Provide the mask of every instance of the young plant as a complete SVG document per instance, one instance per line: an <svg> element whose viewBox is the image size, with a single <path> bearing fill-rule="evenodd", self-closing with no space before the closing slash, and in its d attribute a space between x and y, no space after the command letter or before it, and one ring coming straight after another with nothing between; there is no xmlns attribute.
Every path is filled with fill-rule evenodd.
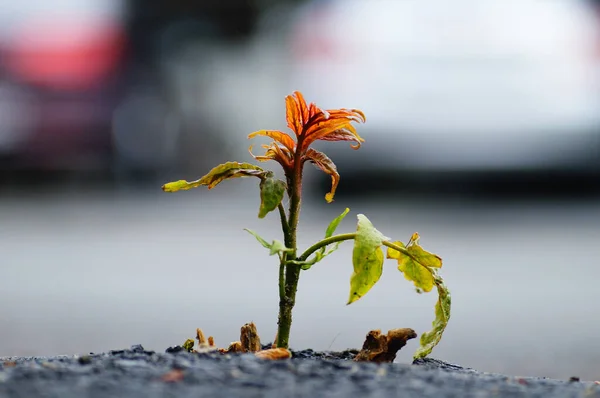
<svg viewBox="0 0 600 398"><path fill-rule="evenodd" d="M292 316L300 274L337 249L341 242L354 239L352 259L354 271L351 276L348 304L355 302L367 293L379 279L382 273L384 258L382 246L387 246L387 258L396 260L399 269L409 281L413 282L418 293L431 291L435 287L438 293L432 330L422 334L415 358L426 357L439 342L450 317L451 296L438 272L442 265L441 258L420 248L418 234L414 233L406 244L391 240L378 231L364 215L359 214L356 232L334 235L337 226L348 213L348 208L330 223L326 230L324 238L300 253L297 247L297 229L301 206L303 166L308 161L332 177L331 191L325 195L326 202L332 202L340 178L335 165L325 154L310 147L316 140L353 142L352 148L358 149L364 140L360 137L352 123L366 122L362 111L351 109L322 110L313 103L307 105L301 93L295 92L285 98L287 125L295 135L295 139L282 131L272 130L262 130L251 133L248 138L264 136L274 139L271 143L263 146L265 154L258 156L251 154L259 162L274 160L282 166L286 181L276 179L273 172L249 163L227 162L216 167L200 179L191 182L180 180L166 184L161 188L168 193L204 186L210 189L226 179L253 176L260 180L260 205L258 217L263 219L270 211L279 210L284 241L274 240L270 243L251 230L247 230L273 255L277 255L279 260L279 311L276 347L288 348ZM289 199L289 208L285 211L282 201L286 193Z"/></svg>

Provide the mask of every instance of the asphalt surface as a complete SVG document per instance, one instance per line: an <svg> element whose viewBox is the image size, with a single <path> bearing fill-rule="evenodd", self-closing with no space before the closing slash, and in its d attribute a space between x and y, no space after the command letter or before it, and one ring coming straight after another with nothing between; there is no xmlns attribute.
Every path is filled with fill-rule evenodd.
<svg viewBox="0 0 600 398"><path fill-rule="evenodd" d="M258 220L258 191L254 181L241 179L223 184L211 191L196 190L169 195L156 190L123 194L64 192L48 195L0 195L0 253L0 356L32 356L102 352L136 342L156 351L191 338L198 327L214 337L219 347L239 339L240 326L253 320L263 341L273 340L276 332L277 308L277 261L242 228L251 228L267 239L280 238L279 221L274 215ZM388 237L405 240L418 230L423 247L442 256L445 262L441 272L453 296L452 317L443 338L432 353L433 357L488 372L567 379L573 375L589 381L600 380L600 319L597 315L597 273L600 255L600 203L596 200L566 201L505 199L492 203L442 195L436 198L373 197L340 197L332 204L324 203L324 191L305 202L300 221L299 246L305 248L323 235L327 223L347 206L352 210L339 227L339 233L355 230L357 213L363 213ZM417 295L392 262L387 261L381 280L364 298L347 307L352 245L344 243L340 249L301 275L291 335L292 347L335 351L360 347L368 330L410 327L420 335L431 327L436 293ZM412 340L399 354L396 362L408 364L419 342Z"/></svg>
<svg viewBox="0 0 600 398"><path fill-rule="evenodd" d="M528 397L559 398L580 397L591 398L600 397L600 383L517 377L485 373L435 360L422 360L416 365L359 363L346 359L320 359L311 351L297 352L291 360L270 361L258 359L252 354L237 355L174 353L160 353L145 350L140 344L128 350L112 351L108 353L66 357L2 358L0 368L0 396L8 398L135 397L245 397L425 397Z"/></svg>

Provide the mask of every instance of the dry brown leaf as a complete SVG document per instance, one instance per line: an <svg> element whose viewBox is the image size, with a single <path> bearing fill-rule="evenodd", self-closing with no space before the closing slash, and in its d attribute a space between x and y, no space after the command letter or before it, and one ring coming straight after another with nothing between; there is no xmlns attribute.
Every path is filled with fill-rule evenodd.
<svg viewBox="0 0 600 398"><path fill-rule="evenodd" d="M272 348L265 350L255 352L255 356L262 359L273 360L278 360L291 358L291 352L284 348Z"/></svg>
<svg viewBox="0 0 600 398"><path fill-rule="evenodd" d="M164 382L170 383L179 382L183 380L184 378L184 372L180 369L173 369L162 376L161 379Z"/></svg>
<svg viewBox="0 0 600 398"><path fill-rule="evenodd" d="M196 333L196 338L198 341L197 347L193 351L197 353L205 353L217 350L217 348L214 342L214 339L211 335L207 340L201 328L197 328Z"/></svg>
<svg viewBox="0 0 600 398"><path fill-rule="evenodd" d="M242 347L243 352L255 352L260 351L262 347L261 345L259 336L255 324L252 322L246 324L242 326L241 331L240 340Z"/></svg>
<svg viewBox="0 0 600 398"><path fill-rule="evenodd" d="M240 341L235 341L237 342L232 342L227 349L218 349L219 352L224 354L229 353L240 353L244 352L242 348L242 345Z"/></svg>
<svg viewBox="0 0 600 398"><path fill-rule="evenodd" d="M372 330L366 336L365 341L361 350L354 359L356 361L367 361L379 363L386 362L393 362L398 351L406 344L408 340L417 337L415 331L409 328L393 329L388 331L387 335L383 335L380 330Z"/></svg>
<svg viewBox="0 0 600 398"><path fill-rule="evenodd" d="M206 339L202 330L203 329L197 328L196 333L196 337L200 346L206 344Z"/></svg>

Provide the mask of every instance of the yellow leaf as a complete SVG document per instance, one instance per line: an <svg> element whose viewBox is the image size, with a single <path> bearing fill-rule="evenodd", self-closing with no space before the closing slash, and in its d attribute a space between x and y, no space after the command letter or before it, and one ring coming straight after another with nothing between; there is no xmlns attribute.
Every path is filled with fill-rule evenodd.
<svg viewBox="0 0 600 398"><path fill-rule="evenodd" d="M351 277L349 299L347 305L356 301L366 294L375 284L380 279L383 268L384 256L381 247L383 240L387 239L382 233L378 231L364 215L359 214L356 236L354 240L353 256L352 254L354 271Z"/></svg>
<svg viewBox="0 0 600 398"><path fill-rule="evenodd" d="M187 190L201 186L207 186L210 190L225 179L252 176L260 177L265 176L268 172L257 166L248 163L228 162L223 164L216 166L200 179L189 182L184 180L180 180L168 183L162 186L163 191L168 192L176 192L180 190Z"/></svg>
<svg viewBox="0 0 600 398"><path fill-rule="evenodd" d="M427 292L431 291L434 285L434 278L433 273L434 269L442 267L442 261L440 257L424 250L418 245L419 236L416 232L411 239L406 247L400 240L392 243L405 249L406 253L404 253L392 248L388 248L387 253L387 258L398 260L398 268L404 275L407 280L412 281L417 288Z"/></svg>
<svg viewBox="0 0 600 398"><path fill-rule="evenodd" d="M438 300L435 307L435 318L432 324L432 329L429 331L422 334L420 340L420 346L414 355L414 358L423 358L430 354L432 350L440 341L450 318L451 308L451 297L450 293L440 277L434 273L435 281L438 293Z"/></svg>
<svg viewBox="0 0 600 398"><path fill-rule="evenodd" d="M163 185L162 190L166 192L176 192L182 190L187 190L201 186L200 180L197 180L189 182L185 180L180 180L172 182Z"/></svg>

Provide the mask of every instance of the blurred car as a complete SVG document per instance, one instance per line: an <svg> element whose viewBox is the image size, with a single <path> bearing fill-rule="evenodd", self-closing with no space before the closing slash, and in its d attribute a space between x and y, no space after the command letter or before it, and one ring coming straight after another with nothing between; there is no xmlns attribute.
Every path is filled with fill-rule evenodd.
<svg viewBox="0 0 600 398"><path fill-rule="evenodd" d="M367 141L357 153L339 143L323 145L343 176L353 173L404 170L435 172L558 170L598 170L600 145L600 20L590 3L576 0L321 0L310 2L299 10L293 21L288 44L292 61L288 71L293 87L303 92L306 98L324 108L354 107L365 111L367 123L357 129Z"/></svg>
<svg viewBox="0 0 600 398"><path fill-rule="evenodd" d="M215 76L207 76L216 55L237 40L241 40L252 32L258 10L257 6L242 0L228 2L208 1L77 0L31 0L18 2L0 1L0 172L33 171L35 176L45 179L49 171L76 177L81 172L100 171L99 176L125 181L156 178L160 173L202 166L221 151L223 142L204 110L211 101L205 84Z"/></svg>
<svg viewBox="0 0 600 398"><path fill-rule="evenodd" d="M2 170L90 170L107 166L112 155L110 132L111 115L118 96L118 83L125 53L125 36L123 22L123 8L118 0L62 0L54 2L35 1L3 2L0 6L0 56L2 60L0 67L0 154Z"/></svg>

